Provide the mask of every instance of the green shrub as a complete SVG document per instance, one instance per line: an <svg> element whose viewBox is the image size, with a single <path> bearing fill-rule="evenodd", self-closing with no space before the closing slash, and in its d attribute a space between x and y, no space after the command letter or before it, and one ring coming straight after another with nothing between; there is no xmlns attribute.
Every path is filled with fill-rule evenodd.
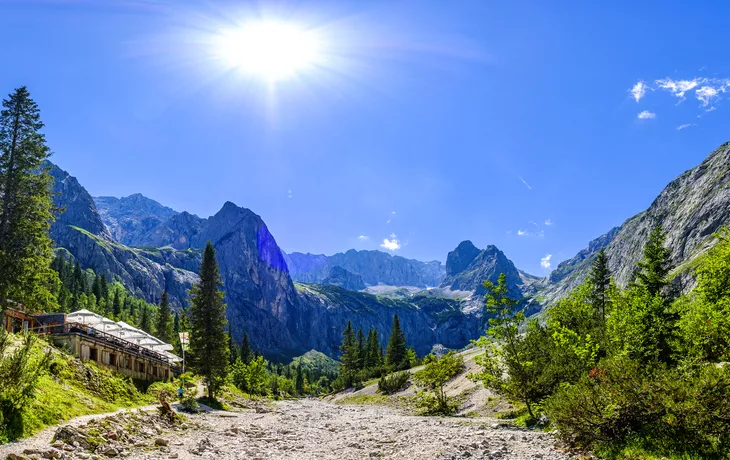
<svg viewBox="0 0 730 460"><path fill-rule="evenodd" d="M196 388L188 388L183 391L183 396L180 402L184 411L191 413L196 413L200 410L200 406L196 398Z"/></svg>
<svg viewBox="0 0 730 460"><path fill-rule="evenodd" d="M411 375L409 371L399 371L386 376L381 377L378 383L378 390L382 393L389 395L405 389L410 381Z"/></svg>
<svg viewBox="0 0 730 460"><path fill-rule="evenodd" d="M730 370L712 365L705 365L690 369L664 368L648 371L637 361L624 358L604 360L576 384L564 386L546 401L545 409L554 425L558 428L560 437L573 444L591 448L608 444L619 445L636 441L637 436L645 442L647 449L665 455L675 455L690 451L710 457L726 454L730 448Z"/></svg>
<svg viewBox="0 0 730 460"><path fill-rule="evenodd" d="M463 370L464 364L462 357L451 351L440 358L430 355L424 359L425 367L414 374L414 380L417 386L424 388L417 393L416 405L426 414L450 415L459 408L460 402L457 398L446 395L444 388L446 383Z"/></svg>

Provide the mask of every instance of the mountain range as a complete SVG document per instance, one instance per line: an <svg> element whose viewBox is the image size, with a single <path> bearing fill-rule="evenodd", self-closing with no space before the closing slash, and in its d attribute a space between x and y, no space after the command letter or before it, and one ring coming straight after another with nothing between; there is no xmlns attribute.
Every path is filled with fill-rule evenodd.
<svg viewBox="0 0 730 460"><path fill-rule="evenodd" d="M665 229L675 271L674 282L682 290L693 285L692 265L713 243L712 233L730 221L730 144L724 144L710 154L702 164L673 180L647 209L589 243L585 249L559 265L548 277L540 278L521 271L494 245L479 250L471 241L463 241L447 255L445 265L437 261L423 262L381 252L351 250L329 256L299 253L284 254L261 218L251 210L226 202L216 214L205 219L186 212L177 212L137 193L125 198L92 197L73 176L51 164L56 205L63 209L50 232L58 247L66 249L82 266L107 275L123 283L133 293L155 303L166 288L176 309L185 304L189 287L195 282L202 249L208 240L215 246L225 289L229 320L236 339L247 331L255 347L270 357L290 357L314 348L332 356L337 354L341 333L348 320L356 327L379 329L382 340L388 340L393 314L397 313L409 342L420 353L426 353L436 344L458 349L482 333L486 323L482 309L485 278L495 282L500 273L505 273L510 294L520 298L531 314L551 305L584 280L598 251L605 247L616 282L623 285L630 281L651 227L659 222Z"/></svg>

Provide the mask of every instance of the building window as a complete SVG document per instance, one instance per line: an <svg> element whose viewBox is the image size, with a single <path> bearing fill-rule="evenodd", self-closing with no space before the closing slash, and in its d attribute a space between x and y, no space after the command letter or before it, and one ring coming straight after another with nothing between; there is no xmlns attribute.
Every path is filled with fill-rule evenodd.
<svg viewBox="0 0 730 460"><path fill-rule="evenodd" d="M97 349L95 348L90 348L89 351L89 358L91 361L98 362L98 358Z"/></svg>
<svg viewBox="0 0 730 460"><path fill-rule="evenodd" d="M131 358L125 358L126 369L131 370L132 370L132 362L133 362Z"/></svg>
<svg viewBox="0 0 730 460"><path fill-rule="evenodd" d="M117 366L117 358L116 354L110 353L109 354L109 364L112 366Z"/></svg>
<svg viewBox="0 0 730 460"><path fill-rule="evenodd" d="M139 362L138 363L138 372L143 373L145 373L145 363Z"/></svg>

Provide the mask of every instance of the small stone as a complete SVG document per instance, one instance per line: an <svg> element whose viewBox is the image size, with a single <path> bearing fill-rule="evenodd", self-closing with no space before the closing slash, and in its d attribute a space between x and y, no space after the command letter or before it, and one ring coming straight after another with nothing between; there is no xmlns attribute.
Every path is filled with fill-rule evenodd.
<svg viewBox="0 0 730 460"><path fill-rule="evenodd" d="M155 445L159 447L166 446L168 446L169 442L168 440L161 438L157 438L155 441Z"/></svg>

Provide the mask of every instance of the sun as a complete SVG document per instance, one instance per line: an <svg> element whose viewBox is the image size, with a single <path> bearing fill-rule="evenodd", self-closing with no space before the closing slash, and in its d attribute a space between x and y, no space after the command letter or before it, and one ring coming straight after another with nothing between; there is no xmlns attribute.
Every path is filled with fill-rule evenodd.
<svg viewBox="0 0 730 460"><path fill-rule="evenodd" d="M243 24L239 28L223 32L220 37L219 50L221 56L229 67L257 75L271 81L285 79L298 74L315 64L319 56L319 42L313 32L301 29L291 23L266 21Z"/></svg>

